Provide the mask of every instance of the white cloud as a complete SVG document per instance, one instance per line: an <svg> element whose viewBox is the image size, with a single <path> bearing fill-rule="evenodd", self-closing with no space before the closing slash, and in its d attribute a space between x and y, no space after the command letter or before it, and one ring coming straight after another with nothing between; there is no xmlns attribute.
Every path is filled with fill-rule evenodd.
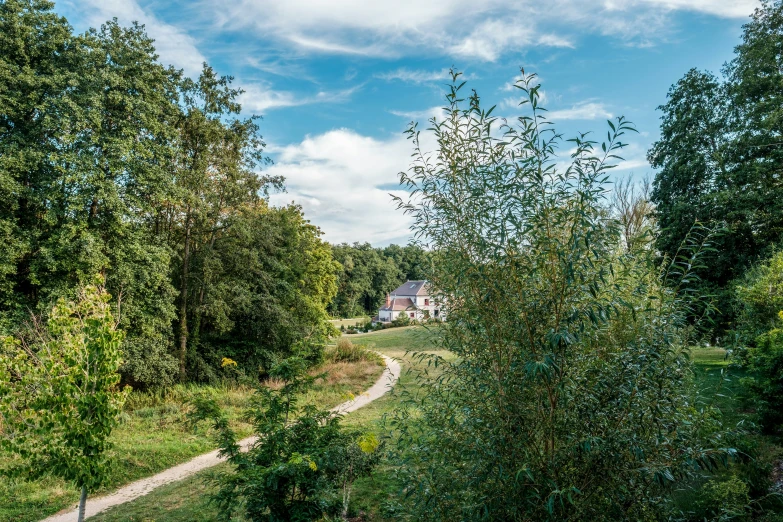
<svg viewBox="0 0 783 522"><path fill-rule="evenodd" d="M578 103L567 109L553 110L548 111L545 117L550 120L581 120L608 119L613 117L612 113L608 112L603 103L588 101Z"/></svg>
<svg viewBox="0 0 783 522"><path fill-rule="evenodd" d="M285 91L275 91L265 84L247 84L242 87L245 92L240 95L239 101L246 112L261 112L273 109L321 103L341 103L349 100L353 93L360 89L361 85L338 91L321 91L309 96L298 97L293 93Z"/></svg>
<svg viewBox="0 0 783 522"><path fill-rule="evenodd" d="M360 135L351 130L339 129L315 136L309 136L299 143L277 148L279 155L275 163L266 173L273 175L283 175L286 179L287 193L271 196L272 204L286 204L292 200L303 207L308 219L324 231L326 240L335 243L343 242L368 241L376 245L409 237L410 219L396 208L389 193L404 196L404 190L393 188L399 181L398 172L407 169L412 145L402 136L382 140Z"/></svg>
<svg viewBox="0 0 783 522"><path fill-rule="evenodd" d="M437 106L418 111L407 111L389 110L390 113L396 116L402 117L410 121L412 120L417 121L427 121L434 117L439 120L443 120L447 114L443 107Z"/></svg>
<svg viewBox="0 0 783 522"><path fill-rule="evenodd" d="M374 77L386 80L398 80L413 83L423 83L433 81L444 81L452 79L448 67L437 71L413 70L405 68L401 68L394 71L378 74ZM460 78L467 79L473 79L467 77L463 74Z"/></svg>
<svg viewBox="0 0 783 522"><path fill-rule="evenodd" d="M686 10L700 12L727 18L741 18L746 17L753 12L756 7L760 6L760 2L756 0L643 0L643 3L661 7L673 10ZM616 3L623 3L621 2L606 2L607 6Z"/></svg>
<svg viewBox="0 0 783 522"><path fill-rule="evenodd" d="M544 4L530 0L487 0L479 3L466 0L399 0L395 2L369 2L365 0L289 0L282 2L267 0L244 0L227 5L202 0L202 9L224 30L252 29L292 46L300 51L388 57L420 54L422 49L462 58L496 61L503 53L523 51L533 46L574 47L576 37L586 34L601 34L616 37L631 45L652 45L672 31L671 14L678 11L698 12L725 18L743 18L751 14L759 0L603 0L588 6L575 0L551 0ZM410 81L419 81L416 75L411 75Z"/></svg>
<svg viewBox="0 0 783 522"><path fill-rule="evenodd" d="M123 25L128 25L135 21L144 24L148 35L155 39L155 48L162 62L183 69L187 75L194 76L200 74L203 62L207 60L198 50L195 39L182 30L174 26L163 22L150 12L141 8L135 0L77 0L76 7L82 11L89 25L96 27L115 17Z"/></svg>

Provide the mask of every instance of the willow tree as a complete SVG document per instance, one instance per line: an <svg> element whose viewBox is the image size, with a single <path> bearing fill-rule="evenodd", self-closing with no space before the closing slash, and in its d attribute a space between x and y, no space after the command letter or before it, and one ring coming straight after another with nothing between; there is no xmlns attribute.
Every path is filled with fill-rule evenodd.
<svg viewBox="0 0 783 522"><path fill-rule="evenodd" d="M492 116L493 109L484 110L475 91L465 100L458 73L454 73L444 120L430 120L435 149L428 154L416 123L407 131L415 149L413 165L400 179L412 196L398 203L413 218L416 241L434 252L432 283L449 318L437 336L442 347L457 356L452 360L423 355L442 370L439 379L420 382L428 393L411 397L392 423L406 459L402 469L416 520L654 520L670 485L692 473L711 469L731 451L702 449L718 444L705 439L716 429L710 408L698 406L687 349L691 330L683 327L694 298L685 285L704 251L696 232L676 258L661 270L649 249L623 249L619 230L607 207L608 173L633 125L621 117L609 122L607 141L599 145L582 134L569 141L570 156L556 154L563 140L544 116L534 75L524 73L516 86L525 96L528 113L511 123ZM681 284L663 285L667 277Z"/></svg>

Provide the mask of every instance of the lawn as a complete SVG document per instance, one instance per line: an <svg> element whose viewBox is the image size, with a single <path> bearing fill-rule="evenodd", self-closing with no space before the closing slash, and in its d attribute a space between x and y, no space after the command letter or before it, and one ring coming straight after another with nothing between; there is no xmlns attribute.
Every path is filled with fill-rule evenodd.
<svg viewBox="0 0 783 522"><path fill-rule="evenodd" d="M133 393L126 405L121 424L113 433L113 465L107 484L98 494L116 489L120 486L184 462L195 456L213 450L216 444L204 427L194 431L186 427L187 401L196 393L212 393L227 413L234 427L242 437L250 434L250 425L241 420L253 388L237 386L213 387L192 386L174 386L164 393ZM78 491L66 482L50 476L34 481L8 480L0 482L0 522L27 522L36 521L78 502ZM316 387L304 400L326 407L332 407L369 387L381 374L382 368L376 364L362 362L358 363L328 363L318 370L327 372L328 376L318 382ZM0 455L0 466L11 461Z"/></svg>
<svg viewBox="0 0 783 522"><path fill-rule="evenodd" d="M347 328L352 326L356 326L361 324L365 324L370 318L366 316L361 317L352 318L344 319L335 319L329 321L332 325L339 329L341 326L345 326Z"/></svg>

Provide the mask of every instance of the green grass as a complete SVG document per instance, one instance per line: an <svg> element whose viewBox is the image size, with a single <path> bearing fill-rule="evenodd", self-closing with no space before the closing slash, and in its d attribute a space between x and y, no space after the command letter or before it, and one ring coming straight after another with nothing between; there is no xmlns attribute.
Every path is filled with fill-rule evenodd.
<svg viewBox="0 0 783 522"><path fill-rule="evenodd" d="M212 450L216 446L205 426L192 431L186 427L187 402L194 393L212 393L227 413L235 430L242 437L249 435L252 427L241 419L253 390L246 387L220 388L197 386L176 386L161 394L135 393L131 395L122 418L122 424L111 434L114 446L112 450L113 464L106 487L94 494L105 493L138 479L146 477ZM0 481L0 522L30 522L39 520L78 502L78 491L71 485L53 476L34 481L10 480ZM331 363L324 366L329 376L318 381L316 386L303 400L325 407L332 407L369 387L381 375L382 369L377 363L364 361L357 363ZM0 455L0 466L11 462L9 457Z"/></svg>
<svg viewBox="0 0 783 522"><path fill-rule="evenodd" d="M345 319L338 319L330 320L329 322L338 329L342 326L348 327L357 325L364 324L369 320L369 317L364 316L362 317L351 318Z"/></svg>

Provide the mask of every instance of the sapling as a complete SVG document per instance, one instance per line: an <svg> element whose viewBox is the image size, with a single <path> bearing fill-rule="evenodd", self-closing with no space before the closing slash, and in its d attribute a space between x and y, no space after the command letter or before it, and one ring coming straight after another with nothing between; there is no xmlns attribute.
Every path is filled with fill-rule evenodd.
<svg viewBox="0 0 783 522"><path fill-rule="evenodd" d="M117 424L128 390L119 389L121 357L120 347L123 336L111 314L110 299L99 278L97 284L84 287L75 301L58 300L45 324L35 319L28 334L2 338L0 361L0 448L18 457L18 464L0 470L4 474L20 477L34 478L50 473L69 481L81 490L78 515L79 522L84 520L87 494L103 484L107 476L109 440L112 430Z"/></svg>

